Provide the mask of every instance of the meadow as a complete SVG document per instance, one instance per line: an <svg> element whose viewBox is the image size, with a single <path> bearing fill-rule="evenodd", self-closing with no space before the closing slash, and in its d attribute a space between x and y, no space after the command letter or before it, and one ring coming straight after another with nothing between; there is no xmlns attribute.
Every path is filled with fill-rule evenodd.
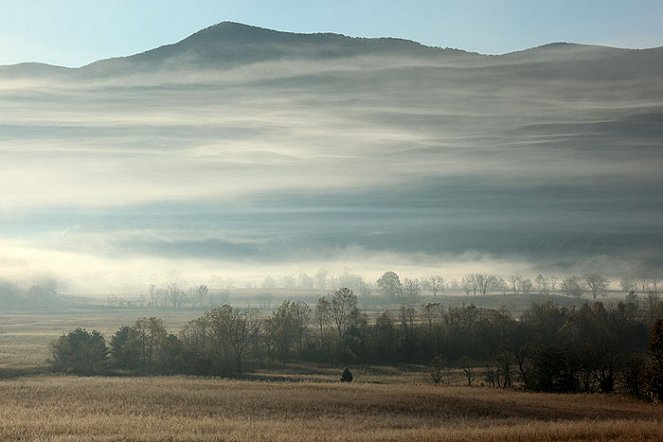
<svg viewBox="0 0 663 442"><path fill-rule="evenodd" d="M395 441L406 440L429 441L503 441L536 440L597 441L614 440L629 441L660 440L663 407L620 396L559 395L510 391L497 389L439 386L418 383L386 384L364 383L340 384L330 379L326 382L264 382L176 377L120 378L85 378L62 376L39 376L0 381L0 440L70 441L75 440L118 441L306 441Z"/></svg>
<svg viewBox="0 0 663 442"><path fill-rule="evenodd" d="M110 333L133 320L135 311L108 310L91 314L87 311L49 314L20 313L0 315L0 440L5 441L292 441L510 441L531 440L600 441L611 440L628 441L661 440L663 407L618 394L555 394L483 387L465 387L461 373L451 372L449 385L434 385L424 367L410 366L382 367L351 366L356 380L350 384L339 383L340 368L294 365L244 373L241 379L181 376L122 377L84 377L57 375L47 371L51 340L78 326ZM159 315L172 333L200 313L183 311L160 311Z"/></svg>

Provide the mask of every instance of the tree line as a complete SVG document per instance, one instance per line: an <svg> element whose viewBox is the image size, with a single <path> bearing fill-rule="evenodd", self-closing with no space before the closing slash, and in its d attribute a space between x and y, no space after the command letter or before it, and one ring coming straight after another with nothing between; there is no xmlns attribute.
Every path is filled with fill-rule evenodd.
<svg viewBox="0 0 663 442"><path fill-rule="evenodd" d="M582 307L563 308L549 302L534 303L517 319L505 309L478 308L472 304L447 307L435 302L401 306L397 313L386 311L371 315L359 309L357 296L347 287L321 298L313 306L300 301L284 301L270 314L266 315L255 309L240 310L229 305L216 307L186 324L177 335L168 332L162 320L154 317L137 319L133 324L122 326L107 342L100 332L77 329L61 336L53 345L53 365L58 370L87 375L112 371L134 374L159 374L232 375L254 368L273 368L293 362L304 362L330 365L417 364L429 366L433 379L441 383L450 371L462 371L468 385L484 384L506 388L518 385L534 390L549 391L611 392L617 390L645 396L652 390L652 372L663 368L663 360L657 362L660 356L662 301L655 302L653 312L633 294L615 305L606 305L601 302L586 303Z"/></svg>
<svg viewBox="0 0 663 442"><path fill-rule="evenodd" d="M320 270L312 277L302 272L298 277L288 276L277 280L268 276L260 287L263 291L254 297L260 309L269 309L274 298L269 290L284 289L308 290L312 293L322 293L342 287L348 288L357 294L363 304L406 304L419 302L423 296L436 296L446 293L464 293L469 296L481 296L489 294L509 294L527 296L533 294L559 294L574 297L589 295L594 299L605 297L610 289L615 289L615 283L600 273L589 273L581 275L569 275L563 278L552 275L539 274L531 280L516 273L506 278L488 273L468 273L459 280L444 278L438 275L416 278L401 278L396 272L387 271L374 283L366 282L361 276L346 269L341 275L331 276L326 271ZM203 309L230 304L232 284L221 290L212 290L205 284L187 287L181 282L172 281L162 285L150 285L146 295L141 295L139 299L129 300L113 296L108 297L107 304L118 307L182 309ZM658 293L658 279L653 277L643 278L626 277L619 280L618 284L622 292Z"/></svg>

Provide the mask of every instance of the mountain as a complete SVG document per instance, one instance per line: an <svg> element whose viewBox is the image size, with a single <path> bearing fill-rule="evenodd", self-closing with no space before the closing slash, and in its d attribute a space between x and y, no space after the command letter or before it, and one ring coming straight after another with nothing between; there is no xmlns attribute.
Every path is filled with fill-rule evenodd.
<svg viewBox="0 0 663 442"><path fill-rule="evenodd" d="M82 68L86 70L100 71L121 69L128 66L141 69L194 67L205 68L228 67L251 63L286 59L295 60L328 60L332 59L365 56L399 56L436 58L445 55L453 54L458 55L467 53L459 50L428 47L412 41L394 38L356 38L330 33L299 34L272 30L230 22L223 22L202 30L177 43L164 46L131 56L98 61Z"/></svg>
<svg viewBox="0 0 663 442"><path fill-rule="evenodd" d="M0 66L0 76L5 77L17 78L32 77L30 78L39 77L53 77L66 74L74 71L74 69L40 63L18 63L20 64L8 65L4 65Z"/></svg>
<svg viewBox="0 0 663 442"><path fill-rule="evenodd" d="M394 38L359 38L330 33L304 34L278 31L231 22L222 22L197 32L181 41L133 55L97 61L78 69L72 69L36 63L25 63L9 66L0 66L0 77L38 77L67 75L84 76L108 76L130 73L200 69L226 69L248 64L281 61L330 61L342 59L399 59L416 63L443 63L456 62L465 67L487 68L528 77L548 77L563 76L621 78L652 73L658 75L663 68L663 48L634 50L566 43L555 43L498 56L487 56L456 49L431 47L409 40Z"/></svg>

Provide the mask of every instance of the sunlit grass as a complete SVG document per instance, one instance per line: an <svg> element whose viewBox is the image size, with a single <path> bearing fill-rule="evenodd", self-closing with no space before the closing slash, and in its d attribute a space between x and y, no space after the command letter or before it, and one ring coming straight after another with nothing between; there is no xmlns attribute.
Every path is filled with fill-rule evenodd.
<svg viewBox="0 0 663 442"><path fill-rule="evenodd" d="M248 441L343 440L369 441L388 440L590 440L657 440L663 417L662 407L619 396L538 394L477 388L433 386L424 384L368 384L255 382L175 377L117 378L35 377L0 382L0 440L122 440L137 441L156 440L201 441L224 440Z"/></svg>
<svg viewBox="0 0 663 442"><path fill-rule="evenodd" d="M110 378L106 377L24 376L21 370L47 366L52 339L76 327L101 330L108 337L120 326L134 320L133 312L111 311L88 316L84 313L4 315L0 317L0 369L16 369L11 379L0 380L0 440L61 441L93 440L98 441L351 441L490 441L551 440L584 441L622 440L627 441L660 440L660 429L663 422L663 407L618 395L555 395L497 389L461 387L465 379L456 371L450 372L451 386L433 385L426 371L414 366L352 367L355 383L339 383L339 368L293 364L273 370L263 369L243 374L255 381L185 377ZM161 314L170 332L175 332L198 313L184 311Z"/></svg>

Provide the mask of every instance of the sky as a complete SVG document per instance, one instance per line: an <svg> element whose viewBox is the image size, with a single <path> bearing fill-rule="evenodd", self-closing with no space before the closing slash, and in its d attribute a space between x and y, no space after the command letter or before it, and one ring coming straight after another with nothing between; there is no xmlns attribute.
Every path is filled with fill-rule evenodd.
<svg viewBox="0 0 663 442"><path fill-rule="evenodd" d="M485 57L399 45L333 38L285 36L229 25L211 28L184 43L132 59L116 60L77 70L43 69L34 66L0 67L0 278L27 287L41 280L58 280L65 292L98 295L144 293L148 286L177 280L219 288L233 284L259 286L265 276L357 272L371 283L389 269L412 279L436 274L455 280L470 272L486 272L504 277L604 273L616 282L620 277L661 277L663 249L660 220L663 215L663 151L663 50L627 51L560 45L504 57ZM306 2L202 2L169 2L167 8L144 2L3 2L1 55L75 66L108 56L127 55L178 40L212 23L229 20L290 31L330 31L363 36L399 35L430 44L487 52L504 52L561 40L634 47L658 45L652 22L661 15L655 2L557 2L554 7L512 2L463 2L463 10L448 3L338 2L317 8Z"/></svg>
<svg viewBox="0 0 663 442"><path fill-rule="evenodd" d="M511 0L470 0L464 1L432 0L386 1L374 0L347 0L325 1L299 0L198 0L139 1L127 0L100 1L96 0L0 0L0 65L24 62L40 62L72 67L81 66L100 59L128 55L180 40L205 27L224 21L233 21L277 30L297 32L333 32L353 36L374 37L389 36L414 40L428 45L456 48L488 54L500 54L560 41L634 48L663 46L663 3L655 0L569 0L553 1Z"/></svg>

